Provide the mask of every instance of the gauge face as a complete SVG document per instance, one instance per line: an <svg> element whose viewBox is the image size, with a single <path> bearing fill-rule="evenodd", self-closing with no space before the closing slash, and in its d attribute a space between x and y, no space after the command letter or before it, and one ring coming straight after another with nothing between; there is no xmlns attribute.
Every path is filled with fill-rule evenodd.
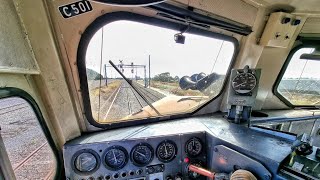
<svg viewBox="0 0 320 180"><path fill-rule="evenodd" d="M194 137L190 139L189 139L186 144L186 151L188 155L194 157L200 154L202 150L202 144L200 140L201 139L199 139L195 137Z"/></svg>
<svg viewBox="0 0 320 180"><path fill-rule="evenodd" d="M90 172L94 170L97 167L98 161L95 156L92 153L86 152L79 154L76 158L74 162L75 163L75 167L78 171L83 172Z"/></svg>
<svg viewBox="0 0 320 180"><path fill-rule="evenodd" d="M157 148L157 153L156 153L159 160L163 162L169 162L173 160L176 156L177 152L176 144L174 142L166 140L160 143Z"/></svg>
<svg viewBox="0 0 320 180"><path fill-rule="evenodd" d="M105 163L107 166L107 168L114 170L118 170L124 167L127 163L128 157L127 152L123 147L119 146L114 146L108 149L107 150L105 154Z"/></svg>
<svg viewBox="0 0 320 180"><path fill-rule="evenodd" d="M131 158L134 164L138 166L143 166L148 164L152 161L153 157L153 151L152 147L148 144L144 143L145 144L139 144L134 147L131 152Z"/></svg>
<svg viewBox="0 0 320 180"><path fill-rule="evenodd" d="M256 82L257 84L256 78L253 74L249 73L241 73L236 76L235 77L232 82L232 86L235 91L240 94L244 94L249 93L256 87Z"/></svg>

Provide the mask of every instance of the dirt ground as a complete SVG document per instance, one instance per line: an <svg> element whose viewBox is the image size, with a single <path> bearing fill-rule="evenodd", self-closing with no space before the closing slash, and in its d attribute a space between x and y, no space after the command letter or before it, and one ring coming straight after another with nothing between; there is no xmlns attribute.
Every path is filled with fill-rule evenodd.
<svg viewBox="0 0 320 180"><path fill-rule="evenodd" d="M0 100L0 121L1 133L6 149L17 179L19 180L38 179L52 179L55 173L50 171L56 169L55 160L50 147L46 142L46 138L42 132L35 115L29 104L21 98L7 98ZM41 145L44 145L37 151L35 152ZM25 164L20 162L25 161Z"/></svg>

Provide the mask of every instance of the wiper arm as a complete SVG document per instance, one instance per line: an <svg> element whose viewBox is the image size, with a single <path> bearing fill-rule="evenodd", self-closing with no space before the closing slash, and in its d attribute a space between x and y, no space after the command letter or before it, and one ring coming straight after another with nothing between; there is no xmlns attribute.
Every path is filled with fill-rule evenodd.
<svg viewBox="0 0 320 180"><path fill-rule="evenodd" d="M111 65L122 77L137 93L154 111L160 116L161 116L161 115L157 109L153 106L141 92L133 85L132 80L129 80L116 66L110 59L109 62Z"/></svg>

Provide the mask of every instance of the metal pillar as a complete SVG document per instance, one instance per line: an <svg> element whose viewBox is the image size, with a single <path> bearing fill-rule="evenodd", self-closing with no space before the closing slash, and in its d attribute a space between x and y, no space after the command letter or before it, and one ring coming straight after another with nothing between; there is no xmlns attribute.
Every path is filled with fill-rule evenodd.
<svg viewBox="0 0 320 180"><path fill-rule="evenodd" d="M147 88L147 84L148 86L147 81L146 70L146 66L144 66L144 76L145 84L145 88Z"/></svg>
<svg viewBox="0 0 320 180"><path fill-rule="evenodd" d="M104 69L105 79L105 83L106 87L108 85L107 78L108 80L107 73L107 66L108 65L104 64Z"/></svg>
<svg viewBox="0 0 320 180"><path fill-rule="evenodd" d="M135 69L136 74L135 75L135 80L137 81L138 80L137 77L137 66Z"/></svg>
<svg viewBox="0 0 320 180"><path fill-rule="evenodd" d="M149 80L148 83L150 88L151 86L151 76L150 73L151 75L150 71L151 73L150 69L151 65L150 67L150 54L149 56Z"/></svg>

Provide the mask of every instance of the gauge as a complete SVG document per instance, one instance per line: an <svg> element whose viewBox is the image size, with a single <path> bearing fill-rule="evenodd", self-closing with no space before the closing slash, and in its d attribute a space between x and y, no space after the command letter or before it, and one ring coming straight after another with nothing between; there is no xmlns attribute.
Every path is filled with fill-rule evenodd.
<svg viewBox="0 0 320 180"><path fill-rule="evenodd" d="M240 94L246 94L251 92L256 86L257 82L256 78L253 74L249 73L241 73L237 75L236 75L232 82L232 86L235 91Z"/></svg>
<svg viewBox="0 0 320 180"><path fill-rule="evenodd" d="M200 154L202 150L202 145L201 140L195 137L194 137L190 139L189 139L186 144L186 151L188 155L194 157Z"/></svg>
<svg viewBox="0 0 320 180"><path fill-rule="evenodd" d="M132 149L131 154L131 158L134 164L138 166L143 166L148 164L152 161L153 157L153 151L152 147L148 144L144 143L142 143L137 145Z"/></svg>
<svg viewBox="0 0 320 180"><path fill-rule="evenodd" d="M156 153L159 160L163 162L168 162L172 161L175 157L177 153L177 150L176 145L173 141L165 140L158 145Z"/></svg>
<svg viewBox="0 0 320 180"><path fill-rule="evenodd" d="M87 149L86 149L78 151L73 157L73 159L72 161L74 166L73 166L76 172L81 173L90 173L94 171L99 167L100 161L99 156L95 151Z"/></svg>
<svg viewBox="0 0 320 180"><path fill-rule="evenodd" d="M114 170L118 170L122 168L127 164L128 158L128 154L126 150L123 147L119 146L113 146L109 148L108 148L105 153L104 159L105 161L105 165L106 165L108 169Z"/></svg>

